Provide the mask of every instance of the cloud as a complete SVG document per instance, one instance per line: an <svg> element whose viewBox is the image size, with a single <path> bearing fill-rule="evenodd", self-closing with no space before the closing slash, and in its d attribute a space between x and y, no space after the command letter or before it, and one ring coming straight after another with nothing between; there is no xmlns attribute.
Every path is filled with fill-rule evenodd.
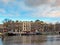
<svg viewBox="0 0 60 45"><path fill-rule="evenodd" d="M56 6L60 6L60 0L56 0Z"/></svg>
<svg viewBox="0 0 60 45"><path fill-rule="evenodd" d="M60 11L54 11L46 14L50 17L60 17Z"/></svg>
<svg viewBox="0 0 60 45"><path fill-rule="evenodd" d="M47 4L48 2L48 0L25 0L25 4L28 6L38 6L43 4Z"/></svg>
<svg viewBox="0 0 60 45"><path fill-rule="evenodd" d="M27 13L35 10L32 8L27 7L24 2L24 0L19 0L21 1L15 0L10 1L12 0L1 0L0 2L3 2L0 4L4 4L2 5L0 5L1 6L2 6L2 9L6 12L3 13L2 11L2 14L0 10L0 12L2 15L7 16L13 17L14 16L18 16L18 18L21 14L22 16L22 13L26 12ZM0 7L0 9L1 9L1 8Z"/></svg>
<svg viewBox="0 0 60 45"><path fill-rule="evenodd" d="M25 0L25 4L28 6L33 7L42 6L40 5L45 5L49 4L51 6L60 6L60 0Z"/></svg>
<svg viewBox="0 0 60 45"><path fill-rule="evenodd" d="M26 7L27 6L33 8L34 8L35 11L29 14L25 14L30 16L33 17L56 17L54 18L59 17L60 17L60 0L25 0Z"/></svg>
<svg viewBox="0 0 60 45"><path fill-rule="evenodd" d="M41 6L37 8L34 9L36 10L29 14L25 14L31 16L31 17L35 17L39 18L44 17L42 18L47 17L48 17L52 18L50 17L55 18L60 17L60 7L52 7L48 6L44 5L46 6ZM48 8L45 8L46 7Z"/></svg>
<svg viewBox="0 0 60 45"><path fill-rule="evenodd" d="M10 1L12 0L0 0L1 4L0 5L0 15L13 17L14 16L20 16L20 14L19 13L21 4L24 4L19 2L15 0ZM1 5L2 4L4 5Z"/></svg>
<svg viewBox="0 0 60 45"><path fill-rule="evenodd" d="M8 0L1 0L6 3L10 1Z"/></svg>
<svg viewBox="0 0 60 45"><path fill-rule="evenodd" d="M59 0L0 0L0 2L2 2L1 4L3 4L3 6L2 5L0 5L0 8L2 6L2 10L0 10L0 13L2 13L2 15L7 15L8 17L10 14L11 16L19 16L19 15L23 15L23 16L29 16L29 17L31 16L31 17L60 17L60 13L59 12L60 12L59 8L60 9L60 7L58 8L58 6L60 6L60 3L59 3L60 1ZM24 13L24 14L21 13ZM1 8L0 9L1 9Z"/></svg>

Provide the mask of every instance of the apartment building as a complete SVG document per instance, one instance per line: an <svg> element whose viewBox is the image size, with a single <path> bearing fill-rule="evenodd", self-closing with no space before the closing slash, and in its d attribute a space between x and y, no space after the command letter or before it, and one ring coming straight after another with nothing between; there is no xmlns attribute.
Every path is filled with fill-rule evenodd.
<svg viewBox="0 0 60 45"><path fill-rule="evenodd" d="M23 21L23 30L21 31L31 31L31 22L25 21Z"/></svg>

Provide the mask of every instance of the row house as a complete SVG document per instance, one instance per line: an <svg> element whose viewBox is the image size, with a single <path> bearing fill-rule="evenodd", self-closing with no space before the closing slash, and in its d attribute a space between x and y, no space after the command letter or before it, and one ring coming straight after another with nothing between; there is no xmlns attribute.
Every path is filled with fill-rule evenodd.
<svg viewBox="0 0 60 45"><path fill-rule="evenodd" d="M40 32L51 32L56 31L60 31L60 24L48 24L43 22L37 21L38 22L25 21L19 21L21 22L15 21L17 22L12 21L10 22L8 22L3 24L4 30L7 30L7 32L27 32L25 31L30 32L35 32L37 30Z"/></svg>
<svg viewBox="0 0 60 45"><path fill-rule="evenodd" d="M31 31L31 23L29 21L25 21L21 22L22 21L18 22L10 22L5 24L4 26L5 27L4 30L6 29L8 31L6 32L13 33L13 32L16 33L20 32L18 33L26 31Z"/></svg>

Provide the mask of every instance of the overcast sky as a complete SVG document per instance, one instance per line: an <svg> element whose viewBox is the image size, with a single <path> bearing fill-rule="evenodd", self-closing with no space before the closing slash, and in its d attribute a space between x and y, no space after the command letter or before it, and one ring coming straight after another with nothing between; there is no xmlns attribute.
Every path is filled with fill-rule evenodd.
<svg viewBox="0 0 60 45"><path fill-rule="evenodd" d="M2 23L2 21L6 18L8 18L14 20L23 20L21 21L26 20L26 21L29 20L34 20L38 19L43 21L46 22L52 22L52 23L56 22L60 22L60 0L0 0L0 23Z"/></svg>

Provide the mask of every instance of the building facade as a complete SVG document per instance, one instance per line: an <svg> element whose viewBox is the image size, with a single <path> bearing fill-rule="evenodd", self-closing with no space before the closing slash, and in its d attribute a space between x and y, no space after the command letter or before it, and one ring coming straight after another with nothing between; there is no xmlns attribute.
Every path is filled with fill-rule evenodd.
<svg viewBox="0 0 60 45"><path fill-rule="evenodd" d="M5 24L4 26L7 31L7 32L12 33L18 33L26 31L29 32L27 31L31 31L31 23L28 21L25 21L21 22L11 22L7 23L7 27Z"/></svg>
<svg viewBox="0 0 60 45"><path fill-rule="evenodd" d="M7 30L7 32L17 32L18 33L19 32L20 33L20 32L24 32L27 31L27 32L35 32L37 30L41 32L54 32L54 31L60 31L60 23L59 24L48 24L40 21L36 21L36 22L34 22L32 21L32 22L31 21L21 21L19 22L19 21L14 22L14 21L8 22L3 24L3 26L2 25L0 25L1 27L0 28L2 28L3 29L4 28L4 30ZM2 27L3 27L3 28Z"/></svg>
<svg viewBox="0 0 60 45"><path fill-rule="evenodd" d="M25 21L23 23L23 30L21 31L31 31L31 22Z"/></svg>

